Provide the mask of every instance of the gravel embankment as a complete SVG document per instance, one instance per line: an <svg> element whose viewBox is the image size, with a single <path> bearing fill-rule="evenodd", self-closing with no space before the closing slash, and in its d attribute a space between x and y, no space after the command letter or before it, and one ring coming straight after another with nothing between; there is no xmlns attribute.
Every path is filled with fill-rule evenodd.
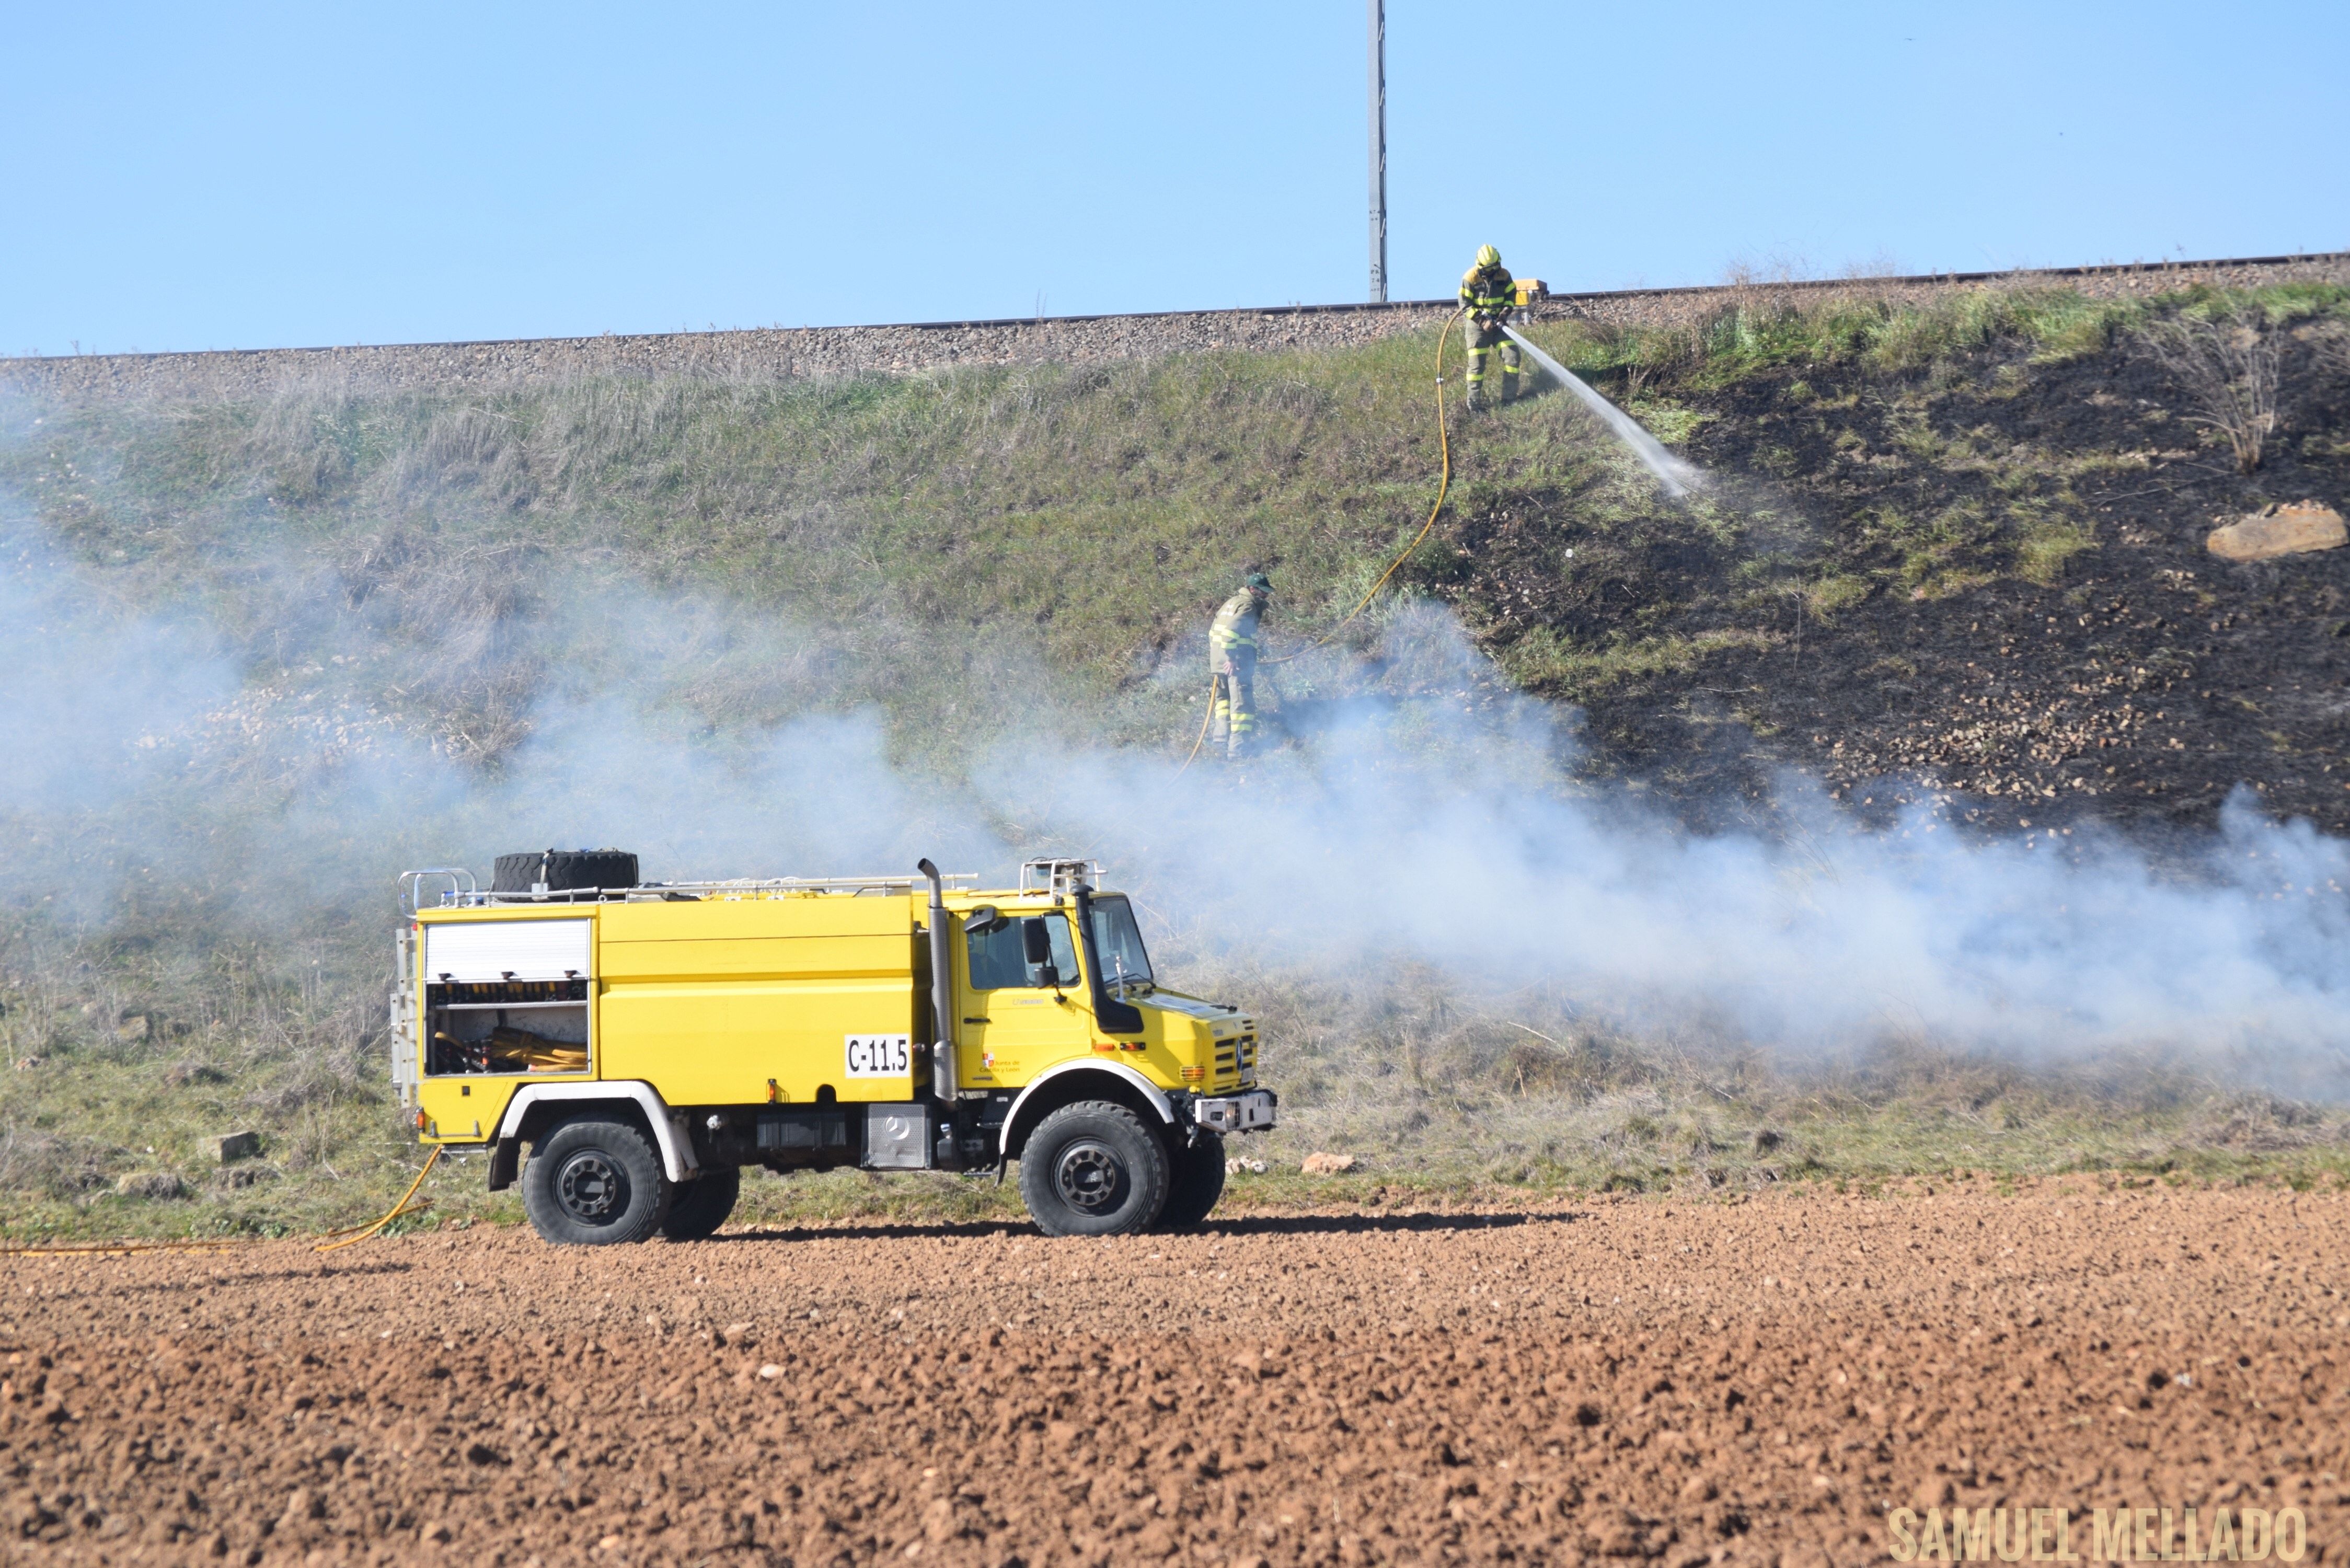
<svg viewBox="0 0 2350 1568"><path fill-rule="evenodd" d="M1258 351L1348 346L1429 327L1450 312L1450 303L1421 301L1378 306L1317 306L958 323L738 330L480 342L0 358L0 387L67 402L158 397L236 399L296 386L336 385L368 390L484 389L599 374L742 377L820 377L865 372L901 373L960 366L1104 362L1226 349ZM1731 300L1850 293L1914 301L1955 287L2071 287L2099 296L2162 292L2199 282L2237 286L2303 279L2350 283L2350 253L2317 256L2100 268L1617 292L1560 296L1545 309L1614 324L1668 325L1697 318Z"/></svg>
<svg viewBox="0 0 2350 1568"><path fill-rule="evenodd" d="M2349 1199L2284 1192L2107 1189L2084 1178L2004 1198L1979 1189L1878 1199L1772 1194L1737 1205L1625 1199L1523 1214L1240 1217L1198 1235L1053 1241L1005 1225L903 1225L723 1234L708 1242L560 1251L505 1229L413 1236L323 1258L296 1241L212 1254L0 1261L0 1559L55 1562L1109 1564L1653 1562L1813 1568L1887 1561L1890 1509L2070 1509L2073 1554L2088 1559L2092 1509L2186 1509L2306 1521L2306 1563L2338 1563L2350 1518Z"/></svg>

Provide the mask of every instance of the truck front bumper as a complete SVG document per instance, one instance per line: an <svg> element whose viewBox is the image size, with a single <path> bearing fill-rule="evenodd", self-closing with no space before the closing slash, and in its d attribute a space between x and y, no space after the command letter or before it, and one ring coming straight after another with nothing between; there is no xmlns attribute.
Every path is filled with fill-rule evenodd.
<svg viewBox="0 0 2350 1568"><path fill-rule="evenodd" d="M1229 1134L1268 1129L1276 1125L1277 1096L1272 1090L1257 1089L1234 1096L1195 1099L1192 1104L1192 1115L1197 1125L1222 1134Z"/></svg>

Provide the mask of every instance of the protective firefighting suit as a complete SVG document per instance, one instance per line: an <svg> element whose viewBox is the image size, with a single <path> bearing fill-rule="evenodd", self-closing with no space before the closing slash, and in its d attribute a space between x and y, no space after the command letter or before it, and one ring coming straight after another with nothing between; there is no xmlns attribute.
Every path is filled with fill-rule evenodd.
<svg viewBox="0 0 2350 1568"><path fill-rule="evenodd" d="M1251 586L1235 593L1220 607L1210 630L1210 660L1212 688L1209 744L1234 760L1245 755L1253 742L1255 719L1253 687L1258 651L1257 633L1270 589Z"/></svg>
<svg viewBox="0 0 2350 1568"><path fill-rule="evenodd" d="M1473 410L1486 405L1485 386L1491 356L1499 348L1503 376L1501 398L1504 402L1518 397L1522 385L1521 350L1503 331L1503 327L1516 304L1514 278L1500 263L1499 255L1489 245L1479 252L1479 264L1464 275L1459 289L1469 361L1467 376L1467 405Z"/></svg>

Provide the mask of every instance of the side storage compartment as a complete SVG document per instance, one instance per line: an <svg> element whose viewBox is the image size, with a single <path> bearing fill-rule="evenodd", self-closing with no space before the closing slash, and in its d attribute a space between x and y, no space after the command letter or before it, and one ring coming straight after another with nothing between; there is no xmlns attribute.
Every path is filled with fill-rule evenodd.
<svg viewBox="0 0 2350 1568"><path fill-rule="evenodd" d="M586 919L509 919L470 921L433 921L423 925L424 1075L475 1074L584 1074L589 1069L592 921Z"/></svg>
<svg viewBox="0 0 2350 1568"><path fill-rule="evenodd" d="M421 921L419 974L422 1007L415 1023L419 1073L414 1101L427 1115L428 1135L461 1141L491 1137L515 1086L534 1079L588 1076L594 1062L590 919L512 918Z"/></svg>

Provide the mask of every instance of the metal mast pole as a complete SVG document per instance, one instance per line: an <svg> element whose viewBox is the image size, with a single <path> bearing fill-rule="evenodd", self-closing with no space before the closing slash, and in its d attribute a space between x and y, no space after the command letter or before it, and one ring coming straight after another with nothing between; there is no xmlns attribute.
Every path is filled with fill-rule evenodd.
<svg viewBox="0 0 2350 1568"><path fill-rule="evenodd" d="M1369 299L1375 304L1388 301L1384 42L1384 0L1367 0L1368 21L1369 163Z"/></svg>

